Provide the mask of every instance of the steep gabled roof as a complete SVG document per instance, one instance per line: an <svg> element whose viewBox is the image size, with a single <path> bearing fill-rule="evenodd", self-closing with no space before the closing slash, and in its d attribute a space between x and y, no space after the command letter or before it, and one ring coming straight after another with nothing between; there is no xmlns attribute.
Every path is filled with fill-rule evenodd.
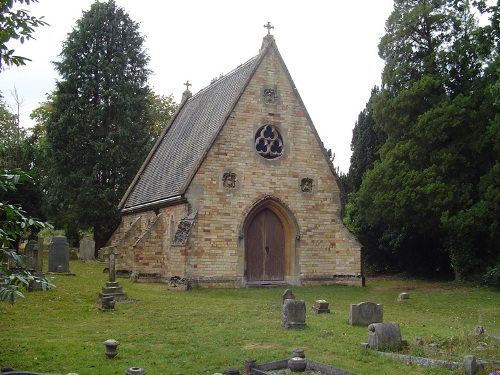
<svg viewBox="0 0 500 375"><path fill-rule="evenodd" d="M274 48L286 76L294 89L295 95L301 106L335 179L339 179L337 175L319 136L281 56L272 35L268 34L264 39L259 55L251 59L234 70L183 102L169 124L161 135L123 197L118 208L123 212L147 209L168 204L180 202L184 200L183 196L193 177L203 161L210 148L258 67L270 48Z"/></svg>
<svg viewBox="0 0 500 375"><path fill-rule="evenodd" d="M205 155L237 102L258 64L261 54L251 59L228 74L222 77L182 103L179 109L155 145L122 199L119 206L122 211L126 211L144 208L162 204L180 197L185 191L191 178L203 160Z"/></svg>

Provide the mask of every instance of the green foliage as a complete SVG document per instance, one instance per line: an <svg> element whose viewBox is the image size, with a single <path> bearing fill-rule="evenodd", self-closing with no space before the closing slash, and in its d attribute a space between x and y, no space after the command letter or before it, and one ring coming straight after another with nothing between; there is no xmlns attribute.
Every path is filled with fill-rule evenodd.
<svg viewBox="0 0 500 375"><path fill-rule="evenodd" d="M361 184L362 177L366 170L371 169L375 161L379 160L379 150L386 139L386 134L375 121L373 117L373 102L380 91L378 87L373 87L370 99L365 108L359 115L353 131L353 135L351 143L351 149L352 153L350 161L349 178L352 179L352 185L357 192Z"/></svg>
<svg viewBox="0 0 500 375"><path fill-rule="evenodd" d="M497 257L500 240L498 235L499 197L498 155L500 154L498 122L498 58L484 51L494 51L496 24L486 31L478 27L467 1L438 0L432 2L421 0L396 0L393 12L386 22L386 34L379 44L379 54L385 61L382 90L372 98L372 121L388 136L379 149L380 158L364 171L358 191L351 195L346 211L346 222L364 244L364 262L370 261L375 270L391 269L398 271L441 274L452 269L457 280L480 276L488 262ZM493 15L498 15L498 9L486 8Z"/></svg>
<svg viewBox="0 0 500 375"><path fill-rule="evenodd" d="M148 131L150 135L151 139L151 146L157 140L161 133L167 126L172 116L175 112L179 106L175 102L172 95L166 96L162 95L158 95L151 91L148 93L149 103L149 112L151 119L151 125Z"/></svg>
<svg viewBox="0 0 500 375"><path fill-rule="evenodd" d="M11 65L18 66L25 65L26 61L31 61L30 59L21 56L15 55L15 50L8 46L12 39L23 43L28 40L33 39L33 35L37 27L48 25L43 19L43 17L39 17L31 16L27 10L23 9L14 9L16 3L28 5L32 2L38 2L38 0L0 0L0 71Z"/></svg>
<svg viewBox="0 0 500 375"><path fill-rule="evenodd" d="M98 249L104 245L120 221L117 204L145 158L151 144L149 130L153 125L151 99L164 100L151 95L147 82L150 72L147 67L149 58L143 45L144 39L136 22L132 21L126 12L112 1L97 2L81 17L63 45L60 62L55 63L62 80L58 81L49 106L38 114L45 125L50 162L50 183L46 186L52 214L56 219L56 225L72 233L93 228ZM157 118L166 118L168 109L166 104Z"/></svg>
<svg viewBox="0 0 500 375"><path fill-rule="evenodd" d="M30 282L40 282L44 290L48 288L51 284L45 279L36 277L27 272L12 272L4 264L3 260L11 260L16 264L24 264L24 259L13 250L18 240L29 231L49 227L50 225L37 219L31 218L27 214L20 206L11 204L5 201L0 201L0 257L2 260L2 265L0 269L0 274L6 285L0 286L0 301L8 301L13 304L16 296L24 297L20 291L20 286L28 286ZM16 190L17 185L32 181L30 176L21 170L15 170L0 170L0 196L3 191L3 193Z"/></svg>
<svg viewBox="0 0 500 375"><path fill-rule="evenodd" d="M500 288L500 256L497 260L497 264L495 266L487 268L485 273L483 276L482 281L483 285L491 286L493 287Z"/></svg>

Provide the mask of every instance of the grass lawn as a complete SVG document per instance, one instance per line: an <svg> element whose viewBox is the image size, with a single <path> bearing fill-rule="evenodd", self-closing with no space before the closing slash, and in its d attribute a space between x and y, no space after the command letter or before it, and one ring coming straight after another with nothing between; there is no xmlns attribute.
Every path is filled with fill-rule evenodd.
<svg viewBox="0 0 500 375"><path fill-rule="evenodd" d="M306 328L284 330L280 324L282 289L194 289L188 292L170 292L166 285L133 283L127 279L117 279L132 301L128 303L118 303L113 311L101 312L96 298L107 280L102 263L71 261L70 269L76 276L49 276L57 287L48 291L27 293L12 306L5 303L0 304L0 321L2 336L0 351L0 366L10 366L18 370L66 374L72 372L80 374L123 374L129 367L142 367L151 375L166 375L181 373L188 375L211 374L233 368L243 371L245 359L254 358L260 363L289 358L295 348L303 349L307 358L361 374L462 374L462 370L453 372L438 368L424 368L382 357L373 351L360 349L360 343L367 341L368 331L366 327L355 327L348 324L350 304L365 301L384 304L384 322L399 321L403 339L409 340L410 348L404 353L463 362L463 355L474 355L479 358L500 360L500 344L488 335L500 335L500 293L493 289L393 278L367 280L367 287L328 286L291 288L297 299L305 300L307 309ZM113 360L105 357L103 341L111 338L119 341L118 354ZM316 314L311 311L314 300L325 299L330 303L331 314ZM396 302L399 292L409 292L410 301ZM473 333L476 325L482 325L487 335L478 337ZM415 337L423 338L424 348L413 346ZM480 374L486 374L500 369L493 366ZM487 343L484 350L478 351L479 342Z"/></svg>

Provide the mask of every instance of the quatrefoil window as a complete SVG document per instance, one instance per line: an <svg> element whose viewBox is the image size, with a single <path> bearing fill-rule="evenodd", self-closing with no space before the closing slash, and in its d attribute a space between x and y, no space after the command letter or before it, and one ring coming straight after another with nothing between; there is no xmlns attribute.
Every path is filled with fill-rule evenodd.
<svg viewBox="0 0 500 375"><path fill-rule="evenodd" d="M283 154L283 140L278 130L274 125L265 125L259 129L256 133L255 138L255 147L257 152L263 157L267 159L273 159L278 157Z"/></svg>

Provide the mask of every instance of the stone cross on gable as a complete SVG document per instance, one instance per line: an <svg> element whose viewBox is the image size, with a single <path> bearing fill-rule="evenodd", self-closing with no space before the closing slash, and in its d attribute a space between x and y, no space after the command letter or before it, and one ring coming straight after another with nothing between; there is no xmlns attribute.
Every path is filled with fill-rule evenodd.
<svg viewBox="0 0 500 375"><path fill-rule="evenodd" d="M270 35L270 30L275 28L274 27L274 25L273 27L269 21L268 20L267 24L263 25L265 26L263 27L268 29L268 35Z"/></svg>
<svg viewBox="0 0 500 375"><path fill-rule="evenodd" d="M189 86L192 86L191 82L190 84L189 81L185 81L187 82L183 84L186 86L186 91L190 90L189 89Z"/></svg>
<svg viewBox="0 0 500 375"><path fill-rule="evenodd" d="M116 246L110 246L110 248L109 253L105 255L105 258L109 258L109 282L115 282L116 276L116 259L122 256L120 255L122 254L115 253Z"/></svg>

